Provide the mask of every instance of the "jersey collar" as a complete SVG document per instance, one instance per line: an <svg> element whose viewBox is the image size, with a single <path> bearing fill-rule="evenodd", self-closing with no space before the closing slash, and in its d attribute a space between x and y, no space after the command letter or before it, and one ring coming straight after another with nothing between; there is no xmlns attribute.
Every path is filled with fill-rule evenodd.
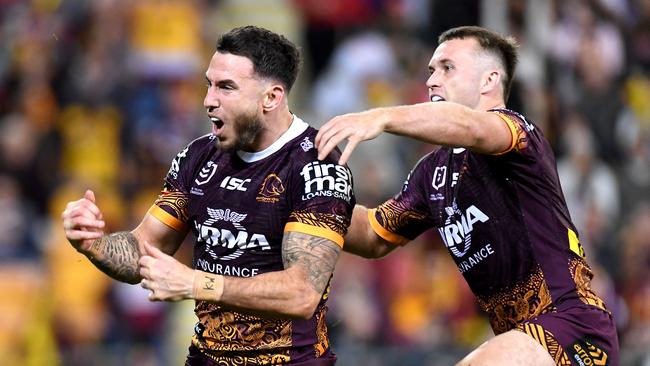
<svg viewBox="0 0 650 366"><path fill-rule="evenodd" d="M287 143L304 132L308 128L308 124L295 115L293 115L293 120L290 126L285 133L282 134L277 140L264 150L257 152L247 152L239 150L236 151L237 155L245 162L250 163L264 159L282 148Z"/></svg>

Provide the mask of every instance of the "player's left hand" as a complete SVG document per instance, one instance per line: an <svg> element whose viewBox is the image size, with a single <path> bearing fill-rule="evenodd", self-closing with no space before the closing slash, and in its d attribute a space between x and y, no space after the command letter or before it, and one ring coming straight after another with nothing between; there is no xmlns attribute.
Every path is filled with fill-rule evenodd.
<svg viewBox="0 0 650 366"><path fill-rule="evenodd" d="M381 116L377 109L364 112L347 114L335 117L321 127L315 139L318 151L318 159L323 160L342 140L349 140L343 151L338 163L342 165L347 162L352 152L361 141L373 139L384 131L384 124L378 116Z"/></svg>
<svg viewBox="0 0 650 366"><path fill-rule="evenodd" d="M139 262L140 274L142 278L140 285L145 289L150 290L149 301L177 301L191 298L193 291L194 270L184 265L171 256L168 255L146 241L144 244L145 254L140 257Z"/></svg>

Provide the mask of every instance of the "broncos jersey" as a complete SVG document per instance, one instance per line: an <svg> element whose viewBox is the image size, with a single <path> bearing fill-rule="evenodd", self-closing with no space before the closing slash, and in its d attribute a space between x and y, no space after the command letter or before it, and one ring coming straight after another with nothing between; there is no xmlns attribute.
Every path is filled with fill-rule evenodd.
<svg viewBox="0 0 650 366"><path fill-rule="evenodd" d="M595 331L589 335L589 342L597 343L615 352L615 331L603 301L590 289L592 274L565 203L556 169L554 154L539 129L520 115L510 110L501 109L492 111L500 116L511 130L512 144L503 154L489 155L475 153L462 148L443 147L422 158L410 173L400 193L374 210L369 210L370 222L377 234L392 243L402 245L415 238L425 230L436 227L448 251L478 300L480 308L487 313L494 332L498 334L517 328L543 314L560 312L566 309L588 307L600 314L605 321L601 334ZM551 338L560 341L568 352L573 340L561 340L563 329L559 328Z"/></svg>
<svg viewBox="0 0 650 366"><path fill-rule="evenodd" d="M196 237L193 259L194 268L207 272L228 276L250 277L269 272L283 270L282 243L284 232L295 231L329 239L341 246L351 219L352 209L355 203L351 173L347 166L337 165L340 151L335 151L322 161L318 161L314 141L317 131L295 116L291 126L279 139L265 150L255 153L221 151L215 145L215 136L210 134L194 140L174 158L164 183L163 191L149 212L167 225L178 230L190 229ZM204 301L197 301L195 310L198 320L192 342L193 346L218 363L256 365L302 362L312 359L335 358L330 350L325 321L328 286L312 318L307 320L261 318Z"/></svg>

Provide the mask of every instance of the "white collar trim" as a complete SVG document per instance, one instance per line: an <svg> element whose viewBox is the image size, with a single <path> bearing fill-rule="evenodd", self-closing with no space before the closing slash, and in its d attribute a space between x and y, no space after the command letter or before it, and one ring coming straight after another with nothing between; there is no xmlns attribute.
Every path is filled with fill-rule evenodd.
<svg viewBox="0 0 650 366"><path fill-rule="evenodd" d="M280 136L277 140L264 150L257 152L247 152L239 150L236 151L237 155L244 161L248 163L256 162L265 158L278 151L287 143L304 132L309 126L308 124L295 115L293 115L293 120L287 131Z"/></svg>

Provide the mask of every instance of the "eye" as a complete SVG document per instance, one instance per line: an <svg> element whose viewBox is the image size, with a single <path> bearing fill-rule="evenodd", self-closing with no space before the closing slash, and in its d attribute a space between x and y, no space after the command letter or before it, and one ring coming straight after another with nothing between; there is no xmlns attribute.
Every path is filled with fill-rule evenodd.
<svg viewBox="0 0 650 366"><path fill-rule="evenodd" d="M450 64L445 64L444 67L443 67L446 72L453 70L455 68Z"/></svg>

